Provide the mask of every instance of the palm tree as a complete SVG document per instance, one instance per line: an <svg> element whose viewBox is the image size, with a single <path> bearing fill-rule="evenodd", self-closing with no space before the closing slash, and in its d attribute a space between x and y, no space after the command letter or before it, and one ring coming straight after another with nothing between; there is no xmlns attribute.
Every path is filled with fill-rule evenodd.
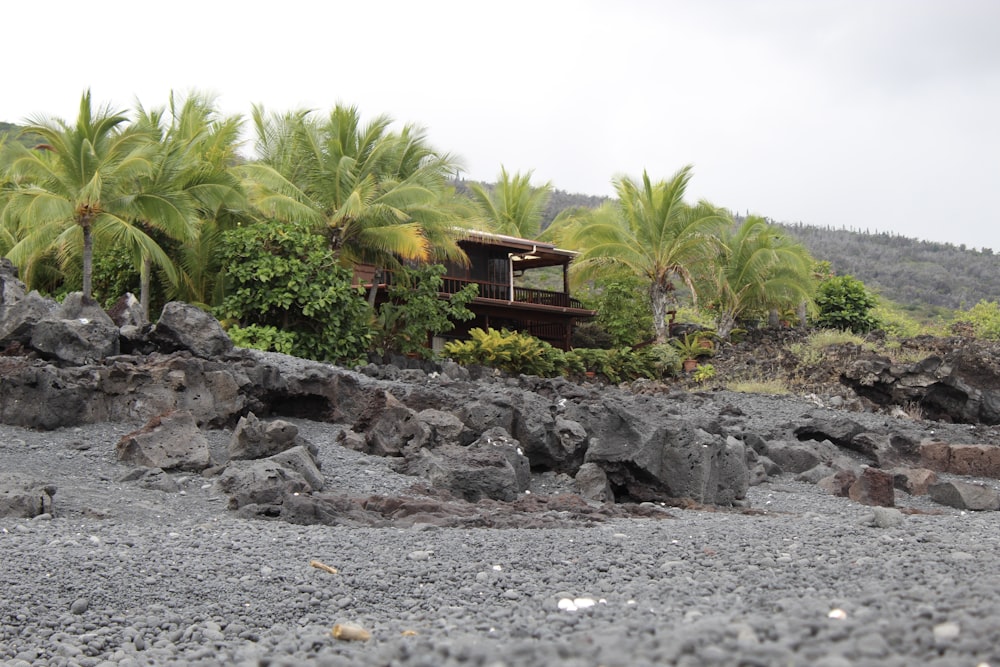
<svg viewBox="0 0 1000 667"><path fill-rule="evenodd" d="M704 201L692 206L684 202L685 191L691 176L691 167L687 165L667 180L653 183L645 171L640 182L624 176L614 180L618 199L582 216L562 218L552 235L561 245L581 251L572 268L576 279L585 279L610 271L639 277L648 287L657 343L665 343L669 335L666 317L671 305L676 303L675 281L681 281L696 296L692 270L698 265L712 260L717 243L716 231L730 221L728 213Z"/></svg>
<svg viewBox="0 0 1000 667"><path fill-rule="evenodd" d="M772 309L792 309L811 299L813 259L805 248L780 229L769 224L762 217L750 216L740 225L721 233L718 258L707 273L709 288L714 295L713 306L716 310L717 335L724 340L728 338L738 319L750 313L764 313Z"/></svg>
<svg viewBox="0 0 1000 667"><path fill-rule="evenodd" d="M134 224L138 210L135 203L136 183L151 174L153 146L146 133L126 127L126 116L105 107L93 110L89 89L82 95L77 121L72 125L58 119L32 119L22 132L38 135L42 142L32 150L18 145L12 146L6 173L13 184L8 193L2 223L18 239L7 255L17 265L25 267L54 250L62 263L71 262L79 252L82 260L82 287L84 300L92 301L93 249L95 235L105 236L112 243L121 242L142 248L161 264L170 262L154 240Z"/></svg>
<svg viewBox="0 0 1000 667"><path fill-rule="evenodd" d="M521 238L537 239L541 231L541 221L552 192L552 185L550 181L537 188L531 186L530 181L532 172L510 174L502 167L495 187L489 189L478 183L470 183L471 198L491 231Z"/></svg>
<svg viewBox="0 0 1000 667"><path fill-rule="evenodd" d="M453 230L458 218L449 207L440 205L448 192L447 175L455 170L453 158L437 153L428 146L423 131L408 125L399 133L390 132L391 119L382 115L363 125L356 107L337 106L324 121L315 120L305 110L271 117L257 106L252 113L259 161L242 167L251 202L262 215L280 220L305 222L328 237L332 249L344 263L367 262L382 266L395 266L398 259L423 261L445 258L464 258Z"/></svg>
<svg viewBox="0 0 1000 667"><path fill-rule="evenodd" d="M239 181L230 169L240 126L239 117L219 119L211 99L202 95L191 95L180 104L171 93L167 113L158 109L148 111L139 106L136 124L147 129L158 145L155 155L153 172L141 181L137 204L144 215L142 227L153 236L172 244L182 271L177 271L173 263L161 267L175 294L185 293L181 283L190 283L190 269L201 275L211 263L211 259L196 251L197 262L190 262L191 248L201 250L201 236L213 237L210 228L223 212L241 208L242 200ZM150 285L153 257L138 246L133 249L141 278L140 299L143 311L148 318Z"/></svg>

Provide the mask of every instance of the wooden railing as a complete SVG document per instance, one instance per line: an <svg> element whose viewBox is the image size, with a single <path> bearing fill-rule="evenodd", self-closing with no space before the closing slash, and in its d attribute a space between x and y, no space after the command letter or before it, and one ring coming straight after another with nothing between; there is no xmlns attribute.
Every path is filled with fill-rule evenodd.
<svg viewBox="0 0 1000 667"><path fill-rule="evenodd" d="M474 284L478 286L478 296L482 298L508 302L512 301L518 303L535 304L555 307L585 309L584 305L577 299L571 297L566 293L553 291L514 286L512 290L509 284L445 276L443 280L441 292L445 294L455 294L467 285ZM379 282L384 285L392 285L395 277L391 270L382 270ZM360 284L369 284L374 277L362 274Z"/></svg>
<svg viewBox="0 0 1000 667"><path fill-rule="evenodd" d="M578 300L563 292L536 289L514 286L512 290L508 284L473 280L445 276L442 290L445 294L453 294L459 291L468 284L478 284L479 292L478 296L482 298L559 307L569 307L583 309L584 305Z"/></svg>

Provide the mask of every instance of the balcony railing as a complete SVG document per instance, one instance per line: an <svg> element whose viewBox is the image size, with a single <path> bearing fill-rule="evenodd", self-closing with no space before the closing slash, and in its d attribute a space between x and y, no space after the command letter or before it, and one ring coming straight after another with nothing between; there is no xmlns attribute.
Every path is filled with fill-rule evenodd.
<svg viewBox="0 0 1000 667"><path fill-rule="evenodd" d="M542 305L556 307L584 309L585 307L580 301L563 292L536 289L517 286L511 287L504 283L499 283L450 277L445 277L442 289L443 293L454 294L470 283L478 285L480 298L492 299L500 301Z"/></svg>
<svg viewBox="0 0 1000 667"><path fill-rule="evenodd" d="M442 294L455 294L470 283L478 286L478 297L493 300L563 308L586 309L583 303L563 292L537 289L515 286L511 288L507 283L502 283L445 276L441 290ZM357 283L370 285L375 276L374 267L370 273L364 273L355 269ZM391 270L382 270L379 281L383 285L392 285L395 278Z"/></svg>

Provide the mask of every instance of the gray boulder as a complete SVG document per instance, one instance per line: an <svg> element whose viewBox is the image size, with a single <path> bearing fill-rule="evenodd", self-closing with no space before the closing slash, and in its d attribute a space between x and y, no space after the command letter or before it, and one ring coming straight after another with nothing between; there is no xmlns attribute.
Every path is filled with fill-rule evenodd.
<svg viewBox="0 0 1000 667"><path fill-rule="evenodd" d="M34 327L39 321L52 316L58 311L58 304L53 300L44 298L35 290L22 298L6 302L0 306L0 347L5 347L15 342L25 346L29 345Z"/></svg>
<svg viewBox="0 0 1000 667"><path fill-rule="evenodd" d="M150 468L138 467L121 476L118 481L123 482L134 482L140 487L152 490L156 490L168 493L175 493L180 491L180 487L174 478L169 475L160 468Z"/></svg>
<svg viewBox="0 0 1000 667"><path fill-rule="evenodd" d="M193 415L187 411L177 411L153 419L140 430L123 437L116 445L116 455L119 461L149 468L160 468L164 470L178 470L201 471L211 465L210 447L207 439L198 427Z"/></svg>
<svg viewBox="0 0 1000 667"><path fill-rule="evenodd" d="M586 461L599 465L606 473L611 484L634 501L657 501L680 498L688 498L701 503L727 504L744 498L749 484L749 473L745 446L742 442L709 433L688 423L664 416L625 411L622 406L609 403L603 417L591 425L590 445L586 452Z"/></svg>
<svg viewBox="0 0 1000 667"><path fill-rule="evenodd" d="M112 327L118 327L114 322L95 300L85 300L81 292L74 292L66 295L54 317L59 319L70 320L85 320L89 322L97 322Z"/></svg>
<svg viewBox="0 0 1000 667"><path fill-rule="evenodd" d="M0 319L2 316L4 307L8 306L24 298L26 294L26 287L24 283L19 280L17 267L7 258L0 258Z"/></svg>
<svg viewBox="0 0 1000 667"><path fill-rule="evenodd" d="M192 305L180 302L169 302L164 307L161 315L149 335L150 340L165 352L184 350L191 352L195 356L208 359L222 357L233 349L233 343L216 319L204 311Z"/></svg>
<svg viewBox="0 0 1000 667"><path fill-rule="evenodd" d="M237 509L249 505L263 505L267 506L280 505L287 494L308 493L313 490L308 481L298 472L271 458L251 461L238 461L230 463L217 481L218 487L230 497L229 509Z"/></svg>
<svg viewBox="0 0 1000 667"><path fill-rule="evenodd" d="M322 491L326 483L313 452L306 445L297 445L291 448L270 457L269 460L297 473L303 477L309 485L311 491Z"/></svg>
<svg viewBox="0 0 1000 667"><path fill-rule="evenodd" d="M406 473L423 477L435 488L445 490L470 502L475 502L483 498L512 502L530 486L530 472L528 460L520 451L516 441L498 429L491 430L474 443L466 447L447 445L432 449L420 449L407 459L404 469Z"/></svg>
<svg viewBox="0 0 1000 667"><path fill-rule="evenodd" d="M937 503L960 509L979 511L984 510L1000 510L1000 495L992 488L972 483L956 481L948 481L930 485L928 492L929 497Z"/></svg>
<svg viewBox="0 0 1000 667"><path fill-rule="evenodd" d="M466 427L458 417L451 413L436 409L424 409L416 414L416 418L426 427L428 434L426 446L432 447L444 445L459 445L468 444L474 437L473 432Z"/></svg>
<svg viewBox="0 0 1000 667"><path fill-rule="evenodd" d="M0 473L0 517L29 518L53 512L52 498L56 492L56 486L6 473Z"/></svg>
<svg viewBox="0 0 1000 667"><path fill-rule="evenodd" d="M822 414L823 415L809 415L805 422L798 425L793 431L796 438L800 440L829 441L838 446L850 449L856 448L853 443L854 437L863 432L864 428L856 422L845 417Z"/></svg>
<svg viewBox="0 0 1000 667"><path fill-rule="evenodd" d="M73 365L80 366L97 362L119 353L119 330L106 316L102 319L91 320L87 318L71 319L44 318L34 325L29 345L44 357Z"/></svg>
<svg viewBox="0 0 1000 667"><path fill-rule="evenodd" d="M252 459L265 458L279 453L296 446L296 441L298 434L298 427L291 423L283 420L275 420L268 422L262 422L251 412L239 420L228 445L228 454L231 459Z"/></svg>
<svg viewBox="0 0 1000 667"><path fill-rule="evenodd" d="M884 357L875 357L858 360L845 369L841 380L862 396L882 406L894 405L898 406L917 405L926 418L943 421L992 425L1000 424L1000 375L996 361L996 353L987 342L966 340L946 354L933 355L913 364L897 364Z"/></svg>
<svg viewBox="0 0 1000 667"><path fill-rule="evenodd" d="M432 432L430 427L418 417L418 413L406 406L389 393L382 393L383 403L380 409L376 408L377 414L369 419L362 420L367 453L383 456L402 456L405 449L413 450L421 448L428 443Z"/></svg>
<svg viewBox="0 0 1000 667"><path fill-rule="evenodd" d="M140 302L132 293L128 292L118 299L109 309L107 314L118 328L127 327L133 327L137 329L143 328L148 322L147 318L144 313Z"/></svg>
<svg viewBox="0 0 1000 667"><path fill-rule="evenodd" d="M615 502L614 493L606 474L602 468L594 463L584 463L578 471L574 479L579 494L586 499L604 503L611 503Z"/></svg>

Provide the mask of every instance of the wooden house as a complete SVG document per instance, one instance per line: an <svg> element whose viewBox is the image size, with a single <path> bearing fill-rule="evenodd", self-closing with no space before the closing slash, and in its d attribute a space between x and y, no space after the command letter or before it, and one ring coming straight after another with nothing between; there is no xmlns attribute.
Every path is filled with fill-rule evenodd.
<svg viewBox="0 0 1000 667"><path fill-rule="evenodd" d="M467 307L476 315L473 320L456 323L456 329L448 333L447 339L463 339L471 328L510 329L530 334L564 350L569 350L574 325L579 321L594 317L597 312L585 308L581 302L570 296L568 273L569 265L577 253L556 248L553 244L486 232L468 231L458 243L470 260L467 266L457 262L447 263L441 295L444 299L470 284L478 285L478 295ZM355 268L355 282L369 289L377 283L376 299L384 298L386 288L393 280L392 271L379 270L370 265L360 265ZM438 350L446 339L428 341ZM525 284L546 284L551 290Z"/></svg>

